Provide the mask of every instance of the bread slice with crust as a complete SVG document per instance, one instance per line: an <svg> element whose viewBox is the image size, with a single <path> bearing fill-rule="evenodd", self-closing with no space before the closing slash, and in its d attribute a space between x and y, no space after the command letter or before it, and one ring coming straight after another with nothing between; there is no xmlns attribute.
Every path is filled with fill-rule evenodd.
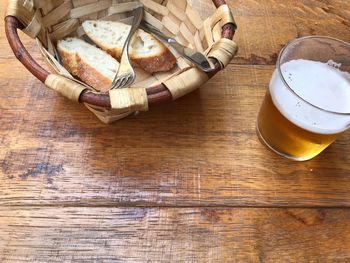
<svg viewBox="0 0 350 263"><path fill-rule="evenodd" d="M77 77L87 84L98 90L104 91L109 89L117 70L119 66L119 62L104 51L78 38L67 38L67 39L58 41L57 48L64 67L73 75Z"/></svg>
<svg viewBox="0 0 350 263"><path fill-rule="evenodd" d="M176 63L176 57L170 52L168 48L157 39L150 34L140 29L138 29L131 40L129 48L129 58L147 72L152 73L162 71L167 71L173 68ZM124 43L130 30L130 25L118 22L110 21L94 21L88 20L83 23L84 31L95 44L110 54L115 58L120 59Z"/></svg>

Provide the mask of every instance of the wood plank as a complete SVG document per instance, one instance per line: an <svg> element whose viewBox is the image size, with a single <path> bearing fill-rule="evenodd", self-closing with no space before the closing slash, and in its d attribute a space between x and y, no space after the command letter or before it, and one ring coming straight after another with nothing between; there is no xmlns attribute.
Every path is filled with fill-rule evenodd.
<svg viewBox="0 0 350 263"><path fill-rule="evenodd" d="M44 87L13 60L0 59L0 70L3 86L9 86L0 97L1 113L0 146L0 204L51 204L114 205L118 204L196 206L214 205L237 206L350 206L350 196L347 191L350 187L350 154L346 154L350 143L350 134L346 133L322 155L309 162L297 163L285 160L277 156L260 143L255 133L255 121L261 101L273 70L273 66L257 66L231 65L199 90L175 102L153 108L148 112L121 121L109 126L102 124L82 106L69 101Z"/></svg>
<svg viewBox="0 0 350 263"><path fill-rule="evenodd" d="M12 208L0 207L0 262L171 262L338 262L350 262L350 211L338 209L221 209L193 208L184 209L168 208L147 208L143 209L125 208L54 208L20 207Z"/></svg>
<svg viewBox="0 0 350 263"><path fill-rule="evenodd" d="M333 37L350 42L350 1L335 0L327 1L304 1L292 0L288 1L272 0L228 0L227 2L232 10L239 28L235 36L235 40L239 47L239 51L232 63L243 64L275 64L280 49L289 41L299 37L313 35L321 35Z"/></svg>

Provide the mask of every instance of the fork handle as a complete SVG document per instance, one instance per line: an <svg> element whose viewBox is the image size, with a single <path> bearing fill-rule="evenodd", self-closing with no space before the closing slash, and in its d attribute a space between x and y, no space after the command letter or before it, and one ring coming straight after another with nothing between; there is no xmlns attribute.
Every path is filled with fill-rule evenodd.
<svg viewBox="0 0 350 263"><path fill-rule="evenodd" d="M124 43L122 55L120 62L120 65L117 74L118 76L119 70L122 70L120 66L124 64L125 63L129 63L128 55L129 53L129 47L130 41L133 36L137 30L142 19L143 15L143 8L144 7L140 6L135 9L134 16L131 28L125 42Z"/></svg>

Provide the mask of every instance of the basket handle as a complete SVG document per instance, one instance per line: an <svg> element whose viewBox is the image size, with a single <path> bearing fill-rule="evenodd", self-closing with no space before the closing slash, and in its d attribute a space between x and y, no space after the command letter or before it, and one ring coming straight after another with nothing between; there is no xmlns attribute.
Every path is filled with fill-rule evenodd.
<svg viewBox="0 0 350 263"><path fill-rule="evenodd" d="M5 16L5 30L8 41L17 59L37 78L44 84L50 73L38 64L32 57L26 49L20 39L18 34L17 29L23 29L22 23L14 16ZM148 101L149 105L170 101L172 100L172 95L163 83L146 89ZM85 90L80 96L79 101L100 107L111 108L110 98L108 94L98 93L89 90ZM222 38L232 39L236 28L236 24L228 23L222 27ZM216 74L221 68L220 63L216 60L214 60L215 70L207 74L210 78ZM217 8L225 4L225 0L213 0L214 4Z"/></svg>
<svg viewBox="0 0 350 263"><path fill-rule="evenodd" d="M35 61L26 49L22 43L18 35L17 29L23 29L23 26L17 18L13 16L6 16L5 19L5 29L7 38L10 45L16 58L36 77L42 82L44 83L49 73Z"/></svg>

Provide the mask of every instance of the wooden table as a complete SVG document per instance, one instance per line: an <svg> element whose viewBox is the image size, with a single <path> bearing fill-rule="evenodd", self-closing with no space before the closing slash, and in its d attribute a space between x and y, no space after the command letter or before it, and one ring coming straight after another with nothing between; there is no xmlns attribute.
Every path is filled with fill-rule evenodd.
<svg viewBox="0 0 350 263"><path fill-rule="evenodd" d="M260 143L255 132L255 122L259 107L273 70L278 52L285 43L294 38L307 35L329 35L350 42L350 1L340 0L228 0L239 26L235 39L240 47L238 55L226 69L197 91L171 104L154 107L149 111L108 126L101 123L81 105L69 101L40 84L14 57L3 34L0 41L0 119L0 262L163 262L167 261L196 262L350 262L350 133L346 133L320 156L308 162L297 163L280 158ZM37 61L43 62L34 41L21 34L24 43ZM197 5L204 15L212 12L212 6L204 0ZM0 1L0 13L4 13L6 1Z"/></svg>

